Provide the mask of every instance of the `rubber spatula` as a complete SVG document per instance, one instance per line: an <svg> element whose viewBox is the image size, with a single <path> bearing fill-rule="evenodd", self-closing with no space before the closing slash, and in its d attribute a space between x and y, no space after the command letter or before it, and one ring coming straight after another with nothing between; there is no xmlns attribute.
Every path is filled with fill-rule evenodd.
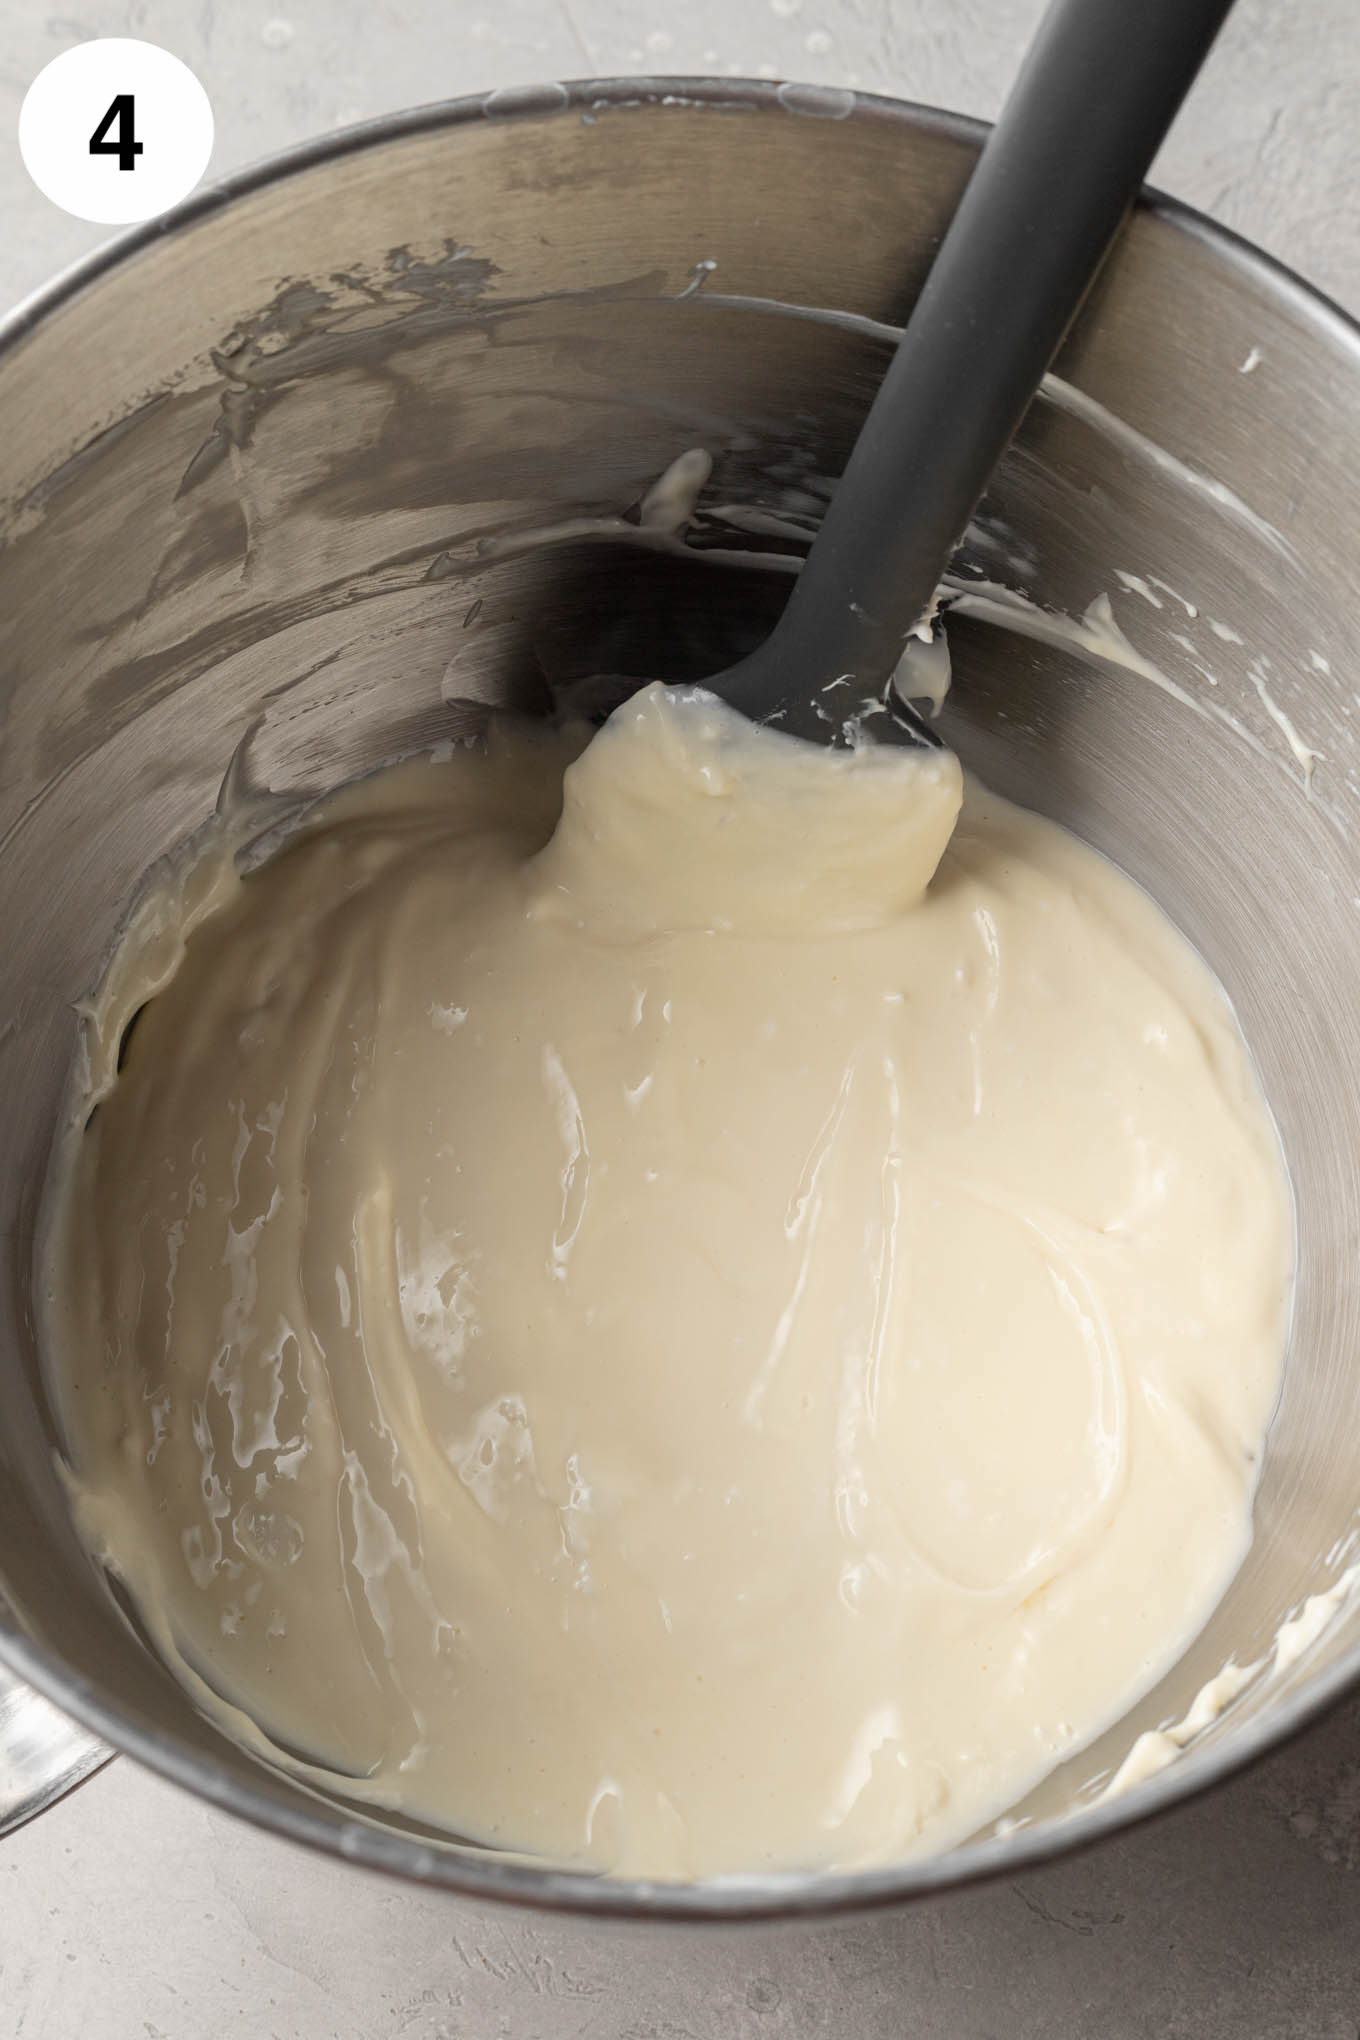
<svg viewBox="0 0 1360 2040"><path fill-rule="evenodd" d="M1229 9L1230 0L1052 0L955 213L783 614L761 648L704 685L755 720L823 742L846 742L848 726L883 738L934 742L927 724L896 697L891 682L909 637L928 619L943 571L1142 183L1145 173Z"/></svg>

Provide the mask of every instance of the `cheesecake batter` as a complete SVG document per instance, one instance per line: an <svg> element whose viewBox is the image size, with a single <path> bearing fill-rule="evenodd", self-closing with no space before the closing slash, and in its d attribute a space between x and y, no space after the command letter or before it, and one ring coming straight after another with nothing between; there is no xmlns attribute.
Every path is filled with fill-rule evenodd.
<svg viewBox="0 0 1360 2040"><path fill-rule="evenodd" d="M143 906L94 1010L73 1133L58 1155L43 1264L47 1346L82 1526L199 1700L271 1761L376 1807L402 1809L461 1837L601 1870L669 1878L886 1862L963 1839L1120 1714L1199 1629L1246 1549L1253 1484L1282 1363L1291 1259L1290 1199L1275 1135L1230 1009L1202 962L1132 883L1063 831L968 784L951 754L820 751L752 727L704 696L648 688L588 746L507 725L480 750L394 768L332 797L258 870L212 853Z"/></svg>

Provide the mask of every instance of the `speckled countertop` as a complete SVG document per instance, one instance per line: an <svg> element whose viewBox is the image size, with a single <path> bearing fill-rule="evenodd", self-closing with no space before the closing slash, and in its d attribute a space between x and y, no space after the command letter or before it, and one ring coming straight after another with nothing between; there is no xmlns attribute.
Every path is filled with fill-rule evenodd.
<svg viewBox="0 0 1360 2040"><path fill-rule="evenodd" d="M0 2040L379 2040L566 2040L709 2040L828 2036L840 2040L1360 2040L1360 1704L1353 1704L1229 1788L1093 1854L1013 1882L854 1924L709 1933L592 1927L476 1908L398 1887L309 1856L224 1818L120 1760L0 1847ZM360 118L439 96L550 77L646 70L802 77L994 114L1040 0L686 0L263 0L0 0L0 306L11 303L102 237L53 209L27 182L14 140L19 101L39 67L62 48L95 35L136 35L165 44L195 67L215 103L218 169ZM1283 257L1354 312L1360 312L1360 9L1355 0L1242 0L1157 167L1157 181Z"/></svg>

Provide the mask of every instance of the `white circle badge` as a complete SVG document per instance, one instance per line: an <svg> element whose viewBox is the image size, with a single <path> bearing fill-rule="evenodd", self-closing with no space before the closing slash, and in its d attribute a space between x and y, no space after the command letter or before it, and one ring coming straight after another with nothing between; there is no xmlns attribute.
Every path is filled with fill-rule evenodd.
<svg viewBox="0 0 1360 2040"><path fill-rule="evenodd" d="M43 69L28 90L19 115L19 146L29 175L50 200L77 218L103 224L129 224L153 218L189 194L205 173L213 145L213 118L207 94L192 71L171 53L139 39L111 38L87 41L60 54Z"/></svg>

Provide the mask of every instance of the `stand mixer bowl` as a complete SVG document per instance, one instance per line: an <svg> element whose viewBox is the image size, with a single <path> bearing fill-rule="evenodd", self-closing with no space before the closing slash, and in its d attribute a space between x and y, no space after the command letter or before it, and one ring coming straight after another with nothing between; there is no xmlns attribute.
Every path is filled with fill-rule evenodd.
<svg viewBox="0 0 1360 2040"><path fill-rule="evenodd" d="M939 729L991 786L1069 825L1143 884L1206 956L1234 1000L1281 1129L1298 1203L1299 1275L1289 1368L1258 1491L1252 1551L1199 1640L1119 1726L1055 1771L1007 1822L947 1855L871 1872L666 1887L548 1870L367 1813L262 1766L197 1712L80 1544L68 1509L33 1330L33 1227L76 1030L73 1005L93 987L141 874L209 818L223 782L300 799L388 759L474 729L494 704L542 708L598 669L694 680L732 661L767 631L980 145L976 125L937 112L818 88L664 79L498 93L369 124L227 180L70 273L17 312L0 334L0 716L0 1091L7 1130L0 1179L0 1658L80 1725L216 1803L328 1852L457 1891L590 1912L719 1918L825 1912L929 1894L1091 1841L1221 1779L1295 1730L1360 1679L1360 1602L1345 1592L1360 1493L1360 765L1360 628L1353 565L1360 528L1360 333L1272 262L1181 208L1150 198L1134 217L968 535L957 577L1022 593L1028 611L975 587L949 627L955 679ZM1140 1733L1177 1720L1227 1661L1263 1668L1176 1760L1117 1798L1098 1792ZM699 447L714 466L688 522L639 524L636 507L679 455Z"/></svg>

